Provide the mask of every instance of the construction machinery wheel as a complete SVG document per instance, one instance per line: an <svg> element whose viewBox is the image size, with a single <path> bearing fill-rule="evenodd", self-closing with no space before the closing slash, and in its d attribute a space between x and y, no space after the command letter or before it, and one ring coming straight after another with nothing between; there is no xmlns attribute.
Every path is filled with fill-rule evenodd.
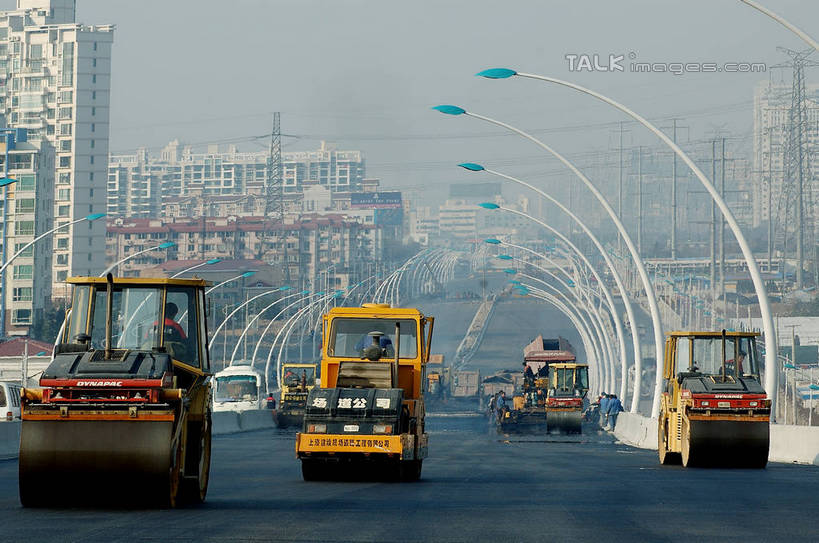
<svg viewBox="0 0 819 543"><path fill-rule="evenodd" d="M678 453L670 452L668 444L667 424L667 420L658 422L658 449L659 461L661 465L677 465L681 463L681 455Z"/></svg>
<svg viewBox="0 0 819 543"><path fill-rule="evenodd" d="M766 467L769 451L769 425L767 421L747 422L719 420L709 421L688 421L684 423L682 439L682 461L684 466L739 468L751 468L760 469Z"/></svg>
<svg viewBox="0 0 819 543"><path fill-rule="evenodd" d="M180 455L179 444L172 439L172 422L96 420L89 421L23 420L21 428L21 437L18 463L20 501L26 507L53 505L77 505L85 503L103 503L110 506L113 501L153 506L175 505L181 461L175 459ZM54 492L54 489L72 489L72 493ZM130 490L126 493L122 492L123 487Z"/></svg>
<svg viewBox="0 0 819 543"><path fill-rule="evenodd" d="M410 482L419 480L422 469L422 460L411 460L400 462L400 481Z"/></svg>
<svg viewBox="0 0 819 543"><path fill-rule="evenodd" d="M180 488L182 476L182 468L184 456L184 448L180 437L175 449L173 461L169 469L168 480L168 492L166 501L164 505L168 508L176 508L179 503L180 493Z"/></svg>
<svg viewBox="0 0 819 543"><path fill-rule="evenodd" d="M183 503L188 504L200 504L204 502L208 489L211 452L212 431L210 414L208 414L203 423L199 434L199 438L196 449L197 453L197 470L194 476L186 476L181 480L180 489L180 498Z"/></svg>
<svg viewBox="0 0 819 543"><path fill-rule="evenodd" d="M579 434L582 432L582 415L580 411L547 411L546 418L548 433Z"/></svg>

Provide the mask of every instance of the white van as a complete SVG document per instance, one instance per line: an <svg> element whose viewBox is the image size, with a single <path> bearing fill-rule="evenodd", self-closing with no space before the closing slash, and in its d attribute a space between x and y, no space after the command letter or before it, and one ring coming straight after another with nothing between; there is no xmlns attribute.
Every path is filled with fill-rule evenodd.
<svg viewBox="0 0 819 543"><path fill-rule="evenodd" d="M21 386L16 384L0 381L0 422L9 421L20 420L21 416L21 403L20 398L21 390Z"/></svg>

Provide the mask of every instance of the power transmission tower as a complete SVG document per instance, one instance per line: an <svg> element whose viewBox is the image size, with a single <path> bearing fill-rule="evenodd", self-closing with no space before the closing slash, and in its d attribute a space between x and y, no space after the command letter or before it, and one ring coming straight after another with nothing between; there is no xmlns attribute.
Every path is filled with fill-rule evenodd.
<svg viewBox="0 0 819 543"><path fill-rule="evenodd" d="M813 49L806 51L796 51L779 47L778 49L790 58L789 62L774 67L791 67L793 74L791 93L791 104L787 114L783 163L783 185L780 197L780 207L785 207L785 218L782 227L784 233L783 246L787 243L787 221L788 211L792 209L795 219L796 289L804 288L804 272L805 223L811 225L807 230L808 241L813 248L814 231L813 218L812 177L810 165L811 143L809 136L808 102L805 87L805 69L819 64L807 58L813 53Z"/></svg>
<svg viewBox="0 0 819 543"><path fill-rule="evenodd" d="M280 112L274 112L272 120L272 127L267 168L267 175L265 187L265 221L268 225L272 220L283 227L285 211L283 188L283 169L281 153L281 139ZM291 281L290 270L287 252L288 236L286 230L282 230L282 258L286 284ZM266 246L265 239L266 232L263 231L262 240L259 251L259 259L263 254Z"/></svg>

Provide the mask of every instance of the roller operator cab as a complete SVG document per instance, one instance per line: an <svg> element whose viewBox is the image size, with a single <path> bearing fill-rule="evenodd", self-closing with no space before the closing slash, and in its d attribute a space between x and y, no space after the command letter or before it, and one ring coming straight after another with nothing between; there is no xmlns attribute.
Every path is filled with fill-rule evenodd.
<svg viewBox="0 0 819 543"><path fill-rule="evenodd" d="M61 343L56 346L54 358L40 379L39 388L23 389L19 473L20 499L24 506L69 505L90 501L108 505L122 501L173 507L181 503L196 503L204 501L208 486L211 440L211 379L206 329L205 280L114 278L103 278L72 278L67 281L73 285L72 302Z"/></svg>
<svg viewBox="0 0 819 543"><path fill-rule="evenodd" d="M564 362L549 364L549 388L546 403L546 417L548 432L553 433L581 433L583 411L587 407L588 379L588 365L574 362Z"/></svg>
<svg viewBox="0 0 819 543"><path fill-rule="evenodd" d="M282 365L281 391L279 404L274 413L274 418L278 427L283 428L297 426L301 426L303 422L306 402L310 391L314 388L316 380L316 364L304 363L287 363Z"/></svg>
<svg viewBox="0 0 819 543"><path fill-rule="evenodd" d="M761 384L761 359L755 346L758 334L749 332L721 332L672 332L666 340L664 371L664 389L658 423L658 447L660 464L681 463L685 466L765 467L768 457L769 443L770 403Z"/></svg>
<svg viewBox="0 0 819 543"><path fill-rule="evenodd" d="M374 477L416 481L420 476L422 463L427 454L427 435L424 430L424 402L425 366L428 359L434 319L413 308L393 308L386 304L366 304L360 308L333 308L323 318L323 334L320 384L308 394L302 433L297 434L296 453L302 463L303 479Z"/></svg>

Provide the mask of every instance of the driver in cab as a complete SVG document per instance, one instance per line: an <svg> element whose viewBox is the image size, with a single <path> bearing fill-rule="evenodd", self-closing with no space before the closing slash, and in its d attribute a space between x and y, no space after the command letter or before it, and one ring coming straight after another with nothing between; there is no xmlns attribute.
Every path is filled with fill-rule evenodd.
<svg viewBox="0 0 819 543"><path fill-rule="evenodd" d="M166 327L166 335L169 328L173 330L171 334L172 336L174 332L178 334L181 340L186 340L187 337L182 327L174 320L178 312L178 307L173 302L167 302L165 308L164 326Z"/></svg>

